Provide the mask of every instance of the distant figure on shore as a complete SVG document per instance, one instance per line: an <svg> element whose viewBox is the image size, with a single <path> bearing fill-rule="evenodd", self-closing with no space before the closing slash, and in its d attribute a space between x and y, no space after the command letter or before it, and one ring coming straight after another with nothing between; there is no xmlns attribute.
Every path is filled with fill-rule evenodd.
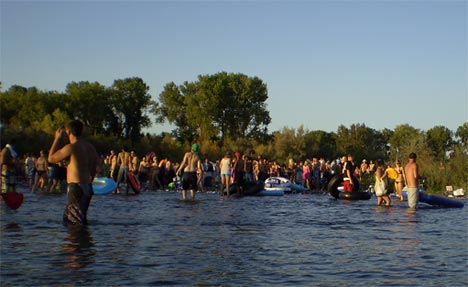
<svg viewBox="0 0 468 287"><path fill-rule="evenodd" d="M48 161L53 164L69 159L69 164L67 167L67 176L68 190L67 194L68 200L63 217L63 223L66 225L87 225L87 212L93 193L92 182L96 174L100 159L93 145L81 139L82 132L84 127L82 122L78 120L72 120L66 125L65 129L59 127L56 131L54 140L49 152ZM63 146L63 140L67 138L70 143Z"/></svg>
<svg viewBox="0 0 468 287"><path fill-rule="evenodd" d="M184 167L184 171L182 179L182 200L187 200L187 192L189 189L190 193L191 199L194 200L198 182L197 171L203 172L201 158L199 154L199 148L198 144L193 144L190 151L185 153L184 157L176 173L178 176L180 172Z"/></svg>
<svg viewBox="0 0 468 287"><path fill-rule="evenodd" d="M10 192L16 192L16 159L18 155L14 147L15 141L11 139L10 144L6 144L6 146L2 149L0 154L1 174L1 193Z"/></svg>
<svg viewBox="0 0 468 287"><path fill-rule="evenodd" d="M409 208L418 209L419 198L418 183L419 176L418 169L418 164L416 163L417 155L413 152L409 154L408 162L405 167L404 170L406 182L406 188L408 204Z"/></svg>

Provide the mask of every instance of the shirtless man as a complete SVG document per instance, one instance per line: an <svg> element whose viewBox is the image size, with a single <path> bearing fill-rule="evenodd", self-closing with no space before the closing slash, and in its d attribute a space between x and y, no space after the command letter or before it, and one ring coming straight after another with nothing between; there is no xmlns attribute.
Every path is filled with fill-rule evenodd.
<svg viewBox="0 0 468 287"><path fill-rule="evenodd" d="M415 153L410 153L409 157L409 161L406 165L404 169L405 176L406 182L406 187L408 202L408 207L416 209L418 206L419 199L418 184L418 180L419 176L418 171L418 165L416 162L417 157Z"/></svg>
<svg viewBox="0 0 468 287"><path fill-rule="evenodd" d="M187 190L190 190L191 199L194 200L195 198L195 192L197 188L198 179L197 175L197 171L203 172L202 164L200 159L199 152L199 148L198 144L193 144L190 152L186 152L182 161L176 173L178 175L181 169L185 167L182 182L182 200L187 200L186 194Z"/></svg>
<svg viewBox="0 0 468 287"><path fill-rule="evenodd" d="M117 178L117 192L120 193L120 183L125 181L126 185L126 192L128 195L129 187L127 175L129 171L129 167L131 163L131 158L130 153L126 151L127 149L125 146L118 155L117 158L117 165L120 166Z"/></svg>
<svg viewBox="0 0 468 287"><path fill-rule="evenodd" d="M67 194L68 200L64 213L63 220L64 225L87 225L87 212L93 193L92 186L92 182L96 174L99 161L99 157L93 145L81 139L83 128L83 123L78 120L71 120L64 129L60 128L55 131L55 137L48 156L48 161L53 164L69 159L69 164L67 168L67 176L68 190ZM69 143L63 146L64 139L68 139Z"/></svg>
<svg viewBox="0 0 468 287"><path fill-rule="evenodd" d="M109 157L110 171L109 177L115 180L116 180L117 176L118 169L117 162L117 155L116 155L114 150L111 150L110 153Z"/></svg>
<svg viewBox="0 0 468 287"><path fill-rule="evenodd" d="M35 183L33 187L33 192L36 192L38 188L43 192L46 188L47 191L47 186L49 179L49 173L48 166L49 166L45 151L41 150L40 152L40 156L36 161L35 165L36 171L35 179L34 181Z"/></svg>

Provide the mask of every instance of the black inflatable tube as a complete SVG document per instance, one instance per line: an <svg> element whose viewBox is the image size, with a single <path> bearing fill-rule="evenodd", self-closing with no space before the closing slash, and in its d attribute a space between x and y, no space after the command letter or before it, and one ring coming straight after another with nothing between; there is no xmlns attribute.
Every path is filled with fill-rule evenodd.
<svg viewBox="0 0 468 287"><path fill-rule="evenodd" d="M258 182L245 182L243 186L244 186L244 196L251 196L256 194L264 189L264 182L260 181L256 181ZM236 193L236 183L232 183L230 186L229 190L231 195L237 194ZM226 192L224 192L224 195L226 195Z"/></svg>
<svg viewBox="0 0 468 287"><path fill-rule="evenodd" d="M339 195L339 199L346 200L368 200L371 198L371 194L368 192L356 191L352 191L354 192L340 192Z"/></svg>
<svg viewBox="0 0 468 287"><path fill-rule="evenodd" d="M343 176L342 174L338 174L333 176L330 180L328 184L328 191L334 198L339 199L340 199L340 193L341 193L338 189L339 186L342 185L343 181ZM359 190L359 183L358 179L354 176L352 176L353 188L353 192L351 193L358 192Z"/></svg>

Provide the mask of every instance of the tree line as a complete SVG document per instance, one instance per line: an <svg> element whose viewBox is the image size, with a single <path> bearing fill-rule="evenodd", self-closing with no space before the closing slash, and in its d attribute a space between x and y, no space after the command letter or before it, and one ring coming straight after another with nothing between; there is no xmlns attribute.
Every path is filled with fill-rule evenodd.
<svg viewBox="0 0 468 287"><path fill-rule="evenodd" d="M435 126L426 132L406 124L391 129L375 130L360 122L347 127L341 124L335 132L306 129L302 126L269 132L268 126L272 120L266 107L268 97L267 86L261 79L240 74L222 72L212 75L200 75L196 81L178 85L172 82L165 85L156 102L149 93L149 87L142 79L137 77L116 80L109 88L97 82L91 83L86 81L69 83L64 92L42 91L35 87L28 88L15 85L0 94L0 110L2 146L15 137L20 153L37 153L42 149L49 148L56 128L75 118L81 119L86 124L85 137L94 143L100 153L105 154L112 149L119 150L126 145L141 156L150 151L178 162L192 142L200 143L202 154L212 160L221 158L226 151L241 151L253 157L263 157L283 163L292 158L298 161L314 157L333 159L343 154L353 154L358 162L364 159L382 159L386 161L402 160L404 163L409 152L417 152L422 174L427 178L428 188L436 191L445 190L446 184L466 189L468 185L468 122L461 124L454 132L443 126ZM143 129L167 121L176 128L168 133L154 134L142 133Z"/></svg>

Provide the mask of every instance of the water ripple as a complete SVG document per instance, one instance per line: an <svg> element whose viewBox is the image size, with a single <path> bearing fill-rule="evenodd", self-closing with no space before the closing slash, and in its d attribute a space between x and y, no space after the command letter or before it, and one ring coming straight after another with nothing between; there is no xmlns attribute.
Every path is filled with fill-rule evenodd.
<svg viewBox="0 0 468 287"><path fill-rule="evenodd" d="M26 193L23 206L14 212L1 205L1 286L324 286L467 286L467 209L424 208L412 213L404 205L397 202L393 207L375 207L375 200L351 202L336 200L321 194L299 194L276 197L221 198L215 194L198 194L196 203L180 202L178 193L154 192L129 197L113 195L94 197L89 212L89 227L82 229L71 230L61 226L61 218L66 199L65 195L43 196Z"/></svg>

